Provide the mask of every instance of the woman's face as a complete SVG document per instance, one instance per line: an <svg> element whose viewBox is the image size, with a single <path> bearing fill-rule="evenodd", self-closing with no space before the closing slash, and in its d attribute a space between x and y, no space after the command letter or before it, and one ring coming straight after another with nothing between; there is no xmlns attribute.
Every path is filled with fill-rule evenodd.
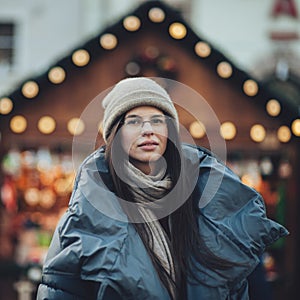
<svg viewBox="0 0 300 300"><path fill-rule="evenodd" d="M168 136L168 129L165 116L162 111L154 107L148 106L141 106L132 109L126 113L123 126L121 128L121 140L122 146L125 152L128 153L130 162L146 174L153 173L157 170L157 163L164 153L166 149Z"/></svg>

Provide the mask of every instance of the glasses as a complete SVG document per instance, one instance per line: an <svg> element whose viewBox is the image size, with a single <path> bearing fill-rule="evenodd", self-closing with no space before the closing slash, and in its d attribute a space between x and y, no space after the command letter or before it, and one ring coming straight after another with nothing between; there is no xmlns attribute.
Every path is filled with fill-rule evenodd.
<svg viewBox="0 0 300 300"><path fill-rule="evenodd" d="M124 119L123 125L130 129L142 129L145 123L149 123L151 126L151 127L159 129L165 127L167 124L168 120L171 118L164 115L156 115L158 116L153 116L148 120L143 120L143 118L139 116L130 116Z"/></svg>

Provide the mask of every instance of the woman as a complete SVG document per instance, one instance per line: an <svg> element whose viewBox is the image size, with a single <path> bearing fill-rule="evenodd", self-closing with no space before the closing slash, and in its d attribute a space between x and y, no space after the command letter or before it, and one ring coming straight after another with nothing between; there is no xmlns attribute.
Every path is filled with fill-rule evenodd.
<svg viewBox="0 0 300 300"><path fill-rule="evenodd" d="M279 238L288 234L285 228L266 217L263 200L259 194L245 185L221 162L204 148L180 144L178 118L176 110L168 94L159 84L148 78L139 77L121 80L104 99L103 135L106 145L98 149L84 161L78 173L68 210L58 224L44 265L42 282L39 287L37 299L189 299L248 299L247 277L259 262L259 258L264 249Z"/></svg>

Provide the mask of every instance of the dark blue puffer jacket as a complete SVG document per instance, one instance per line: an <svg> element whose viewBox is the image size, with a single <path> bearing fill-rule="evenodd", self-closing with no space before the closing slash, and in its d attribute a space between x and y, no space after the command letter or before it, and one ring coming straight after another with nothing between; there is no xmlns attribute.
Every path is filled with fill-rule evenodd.
<svg viewBox="0 0 300 300"><path fill-rule="evenodd" d="M56 299L70 300L75 299L113 299L115 293L127 300L170 300L169 294L162 284L156 272L141 240L134 227L127 219L115 195L107 187L100 178L99 173L105 178L109 178L109 172L104 157L104 149L100 148L89 156L82 164L78 173L68 210L61 219L54 234L43 269L43 280L38 289L37 300ZM267 218L263 199L256 191L244 185L234 173L204 149L183 144L183 153L190 160L197 159L200 170L196 188L198 190L200 215L198 222L200 232L207 246L218 256L239 263L230 269L216 270L199 265L197 274L202 283L187 284L188 300L204 299L221 300L225 299L238 300L248 299L247 284L246 277L254 270L264 249L278 239L288 234L287 230L277 223ZM111 297L106 294L112 293Z"/></svg>

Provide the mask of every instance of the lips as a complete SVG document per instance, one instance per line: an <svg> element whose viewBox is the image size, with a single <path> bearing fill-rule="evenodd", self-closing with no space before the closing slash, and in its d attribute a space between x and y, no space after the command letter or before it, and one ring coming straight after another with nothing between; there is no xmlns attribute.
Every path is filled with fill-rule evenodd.
<svg viewBox="0 0 300 300"><path fill-rule="evenodd" d="M144 150L154 150L159 144L158 142L154 141L150 140L152 141L145 141L139 144L138 143L138 147Z"/></svg>
<svg viewBox="0 0 300 300"><path fill-rule="evenodd" d="M158 145L158 142L154 141L150 140L152 141L145 141L139 144L138 146L140 147L150 145Z"/></svg>

